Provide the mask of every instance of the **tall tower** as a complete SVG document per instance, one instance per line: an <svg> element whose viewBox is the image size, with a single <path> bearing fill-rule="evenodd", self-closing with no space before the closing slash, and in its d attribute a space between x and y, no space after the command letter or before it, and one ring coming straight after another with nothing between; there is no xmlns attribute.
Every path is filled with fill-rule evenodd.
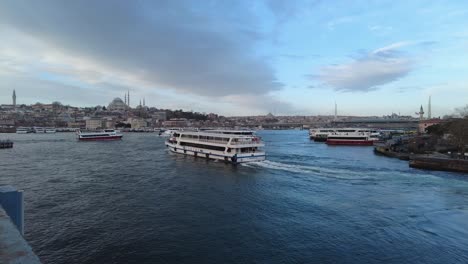
<svg viewBox="0 0 468 264"><path fill-rule="evenodd" d="M419 115L421 121L422 120L424 119L424 113L422 105L421 104L420 111L415 113L415 114Z"/></svg>
<svg viewBox="0 0 468 264"><path fill-rule="evenodd" d="M334 117L334 121L337 121L337 104L335 100L335 106Z"/></svg>
<svg viewBox="0 0 468 264"><path fill-rule="evenodd" d="M127 106L127 95L125 92L124 98L124 102Z"/></svg>
<svg viewBox="0 0 468 264"><path fill-rule="evenodd" d="M431 96L429 96L428 109L428 119L431 119Z"/></svg>
<svg viewBox="0 0 468 264"><path fill-rule="evenodd" d="M13 107L16 108L16 93L14 89L13 92L12 99L13 103Z"/></svg>
<svg viewBox="0 0 468 264"><path fill-rule="evenodd" d="M145 106L145 98L143 98L143 106Z"/></svg>

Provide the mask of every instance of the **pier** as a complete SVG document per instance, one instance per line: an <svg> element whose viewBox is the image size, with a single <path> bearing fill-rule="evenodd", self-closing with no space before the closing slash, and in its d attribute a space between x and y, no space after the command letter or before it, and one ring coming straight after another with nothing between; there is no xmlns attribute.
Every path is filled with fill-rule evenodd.
<svg viewBox="0 0 468 264"><path fill-rule="evenodd" d="M13 148L13 142L9 140L0 140L0 149L9 148Z"/></svg>
<svg viewBox="0 0 468 264"><path fill-rule="evenodd" d="M31 248L23 237L24 228L23 193L15 188L10 186L0 186L0 263L11 264L22 263L39 264L40 262L39 258L35 255Z"/></svg>
<svg viewBox="0 0 468 264"><path fill-rule="evenodd" d="M448 157L435 156L431 155L414 155L410 157L409 166L415 168L432 170L447 171L459 172L468 173L468 159L456 159Z"/></svg>

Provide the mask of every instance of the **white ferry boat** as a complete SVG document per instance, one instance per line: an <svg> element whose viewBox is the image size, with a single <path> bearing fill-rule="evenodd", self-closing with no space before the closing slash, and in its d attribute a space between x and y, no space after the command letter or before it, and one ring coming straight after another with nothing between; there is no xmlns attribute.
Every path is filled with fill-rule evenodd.
<svg viewBox="0 0 468 264"><path fill-rule="evenodd" d="M255 136L253 131L229 131L215 130L211 131L198 132L194 131L177 131L167 140L165 144L171 152L205 158L225 161L235 164L243 162L260 161L265 160L266 155L262 148L265 146L260 137Z"/></svg>
<svg viewBox="0 0 468 264"><path fill-rule="evenodd" d="M168 129L170 130L160 130L159 132L159 136L164 137L170 137L176 132L180 130L174 130Z"/></svg>
<svg viewBox="0 0 468 264"><path fill-rule="evenodd" d="M47 127L49 128L45 128L45 133L56 133L56 129L55 128Z"/></svg>
<svg viewBox="0 0 468 264"><path fill-rule="evenodd" d="M334 128L314 128L309 130L309 137L315 141L321 142L325 142L327 140L328 134L335 132L337 130Z"/></svg>
<svg viewBox="0 0 468 264"><path fill-rule="evenodd" d="M45 129L42 127L33 127L34 134L35 133L45 133Z"/></svg>
<svg viewBox="0 0 468 264"><path fill-rule="evenodd" d="M17 128L16 129L16 133L19 134L25 134L30 133L33 131L30 128L26 127L19 127Z"/></svg>
<svg viewBox="0 0 468 264"><path fill-rule="evenodd" d="M362 128L347 128L343 129L337 129L333 132L328 134L326 142L329 145L368 145L370 146L374 144L374 142L378 141L380 133L374 130Z"/></svg>
<svg viewBox="0 0 468 264"><path fill-rule="evenodd" d="M95 132L85 132L79 131L77 132L78 140L83 141L92 141L115 140L119 140L124 136L119 132L121 131L110 129L104 129L106 130Z"/></svg>

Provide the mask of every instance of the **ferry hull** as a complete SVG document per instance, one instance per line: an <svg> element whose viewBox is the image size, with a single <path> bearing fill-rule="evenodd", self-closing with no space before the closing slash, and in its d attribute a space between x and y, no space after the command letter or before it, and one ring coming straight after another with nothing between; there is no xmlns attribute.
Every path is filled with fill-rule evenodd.
<svg viewBox="0 0 468 264"><path fill-rule="evenodd" d="M78 138L80 142L81 141L105 141L116 140L120 140L122 139L122 135L118 135L116 136L112 136L96 137L82 138Z"/></svg>
<svg viewBox="0 0 468 264"><path fill-rule="evenodd" d="M326 142L327 141L327 137L314 137L314 141L317 142Z"/></svg>
<svg viewBox="0 0 468 264"><path fill-rule="evenodd" d="M265 160L266 156L263 152L256 153L240 154L236 157L231 154L214 153L207 150L198 149L192 148L188 149L188 148L184 149L183 147L175 145L175 144L166 143L166 146L170 151L174 153L193 156L207 159L224 161L225 162L235 164L249 162L261 161Z"/></svg>
<svg viewBox="0 0 468 264"><path fill-rule="evenodd" d="M372 146L374 143L374 141L364 140L332 140L328 139L327 141L326 139L326 144L331 145L341 145L358 146Z"/></svg>

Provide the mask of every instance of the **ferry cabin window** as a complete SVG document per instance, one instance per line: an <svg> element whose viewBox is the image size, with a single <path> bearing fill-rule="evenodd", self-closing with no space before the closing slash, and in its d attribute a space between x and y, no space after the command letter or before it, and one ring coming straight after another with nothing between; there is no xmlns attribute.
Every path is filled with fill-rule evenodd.
<svg viewBox="0 0 468 264"><path fill-rule="evenodd" d="M213 146L201 144L185 142L180 142L180 145L184 146L200 148L213 150L220 151L225 151L225 147Z"/></svg>
<svg viewBox="0 0 468 264"><path fill-rule="evenodd" d="M240 151L241 149L240 153L254 153L257 149L257 147L252 147L254 148L241 148Z"/></svg>

